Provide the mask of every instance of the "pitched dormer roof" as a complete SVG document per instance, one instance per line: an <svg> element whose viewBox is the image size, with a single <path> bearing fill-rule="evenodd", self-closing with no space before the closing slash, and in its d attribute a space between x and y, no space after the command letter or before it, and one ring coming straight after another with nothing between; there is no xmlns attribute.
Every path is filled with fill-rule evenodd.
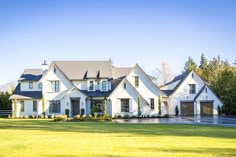
<svg viewBox="0 0 236 157"><path fill-rule="evenodd" d="M25 69L21 76L20 75L19 81L37 81L41 79L42 75L42 70L40 69Z"/></svg>

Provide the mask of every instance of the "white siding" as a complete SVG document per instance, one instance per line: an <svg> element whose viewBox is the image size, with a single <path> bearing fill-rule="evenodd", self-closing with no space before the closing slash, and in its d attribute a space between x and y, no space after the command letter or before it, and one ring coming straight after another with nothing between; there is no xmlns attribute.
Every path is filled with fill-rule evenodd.
<svg viewBox="0 0 236 157"><path fill-rule="evenodd" d="M83 90L88 90L87 81L85 80L82 80L78 81L74 81L72 82L78 89Z"/></svg>

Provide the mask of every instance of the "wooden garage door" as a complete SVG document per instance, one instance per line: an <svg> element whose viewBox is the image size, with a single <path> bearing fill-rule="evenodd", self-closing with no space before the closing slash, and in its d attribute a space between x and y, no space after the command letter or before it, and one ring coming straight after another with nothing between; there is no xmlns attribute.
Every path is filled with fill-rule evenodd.
<svg viewBox="0 0 236 157"><path fill-rule="evenodd" d="M184 116L193 116L194 114L194 103L192 102L181 102L181 115Z"/></svg>
<svg viewBox="0 0 236 157"><path fill-rule="evenodd" d="M213 102L200 102L200 110L201 116L212 116L213 114Z"/></svg>

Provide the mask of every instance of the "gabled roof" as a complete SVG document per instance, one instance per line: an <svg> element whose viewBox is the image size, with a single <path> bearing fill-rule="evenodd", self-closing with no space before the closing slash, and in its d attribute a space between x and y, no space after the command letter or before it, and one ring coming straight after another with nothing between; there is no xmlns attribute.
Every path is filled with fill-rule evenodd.
<svg viewBox="0 0 236 157"><path fill-rule="evenodd" d="M169 96L173 94L174 92L175 94L175 92L184 81L189 75L189 74L193 72L194 71L189 71L182 73L182 74L175 77L171 82L167 83L161 87L163 87L173 83L177 81L180 81L178 83L173 90L162 90L163 92L167 94L167 96Z"/></svg>
<svg viewBox="0 0 236 157"><path fill-rule="evenodd" d="M21 91L20 88L20 84L19 82L15 89L10 99L13 99L14 95L16 98L21 98L36 99L41 99L42 97L42 91Z"/></svg>
<svg viewBox="0 0 236 157"><path fill-rule="evenodd" d="M112 71L111 69L112 65L111 61L52 61L52 64L56 64L63 72L69 79L70 80L79 80L89 78L112 78Z"/></svg>
<svg viewBox="0 0 236 157"><path fill-rule="evenodd" d="M112 73L113 79L119 78L127 75L133 68L132 67L130 68L131 67L120 68L112 67Z"/></svg>
<svg viewBox="0 0 236 157"><path fill-rule="evenodd" d="M41 79L42 75L42 70L40 69L25 69L22 75L20 76L19 81L37 81Z"/></svg>

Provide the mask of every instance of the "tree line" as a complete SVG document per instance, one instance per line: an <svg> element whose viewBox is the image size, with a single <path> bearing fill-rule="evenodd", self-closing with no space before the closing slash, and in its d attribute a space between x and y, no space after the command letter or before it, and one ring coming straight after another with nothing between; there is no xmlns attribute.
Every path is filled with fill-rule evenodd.
<svg viewBox="0 0 236 157"><path fill-rule="evenodd" d="M0 110L11 110L12 109L11 100L9 100L10 94L11 93L5 92L0 92Z"/></svg>
<svg viewBox="0 0 236 157"><path fill-rule="evenodd" d="M224 104L222 108L222 112L228 115L236 115L236 67L231 64L226 60L222 60L219 56L214 58L210 60L207 59L203 53L201 56L200 63L198 66L195 61L190 57L188 59L185 64L183 72L188 71L194 70L208 85L210 87L211 87L218 97L222 100Z"/></svg>

